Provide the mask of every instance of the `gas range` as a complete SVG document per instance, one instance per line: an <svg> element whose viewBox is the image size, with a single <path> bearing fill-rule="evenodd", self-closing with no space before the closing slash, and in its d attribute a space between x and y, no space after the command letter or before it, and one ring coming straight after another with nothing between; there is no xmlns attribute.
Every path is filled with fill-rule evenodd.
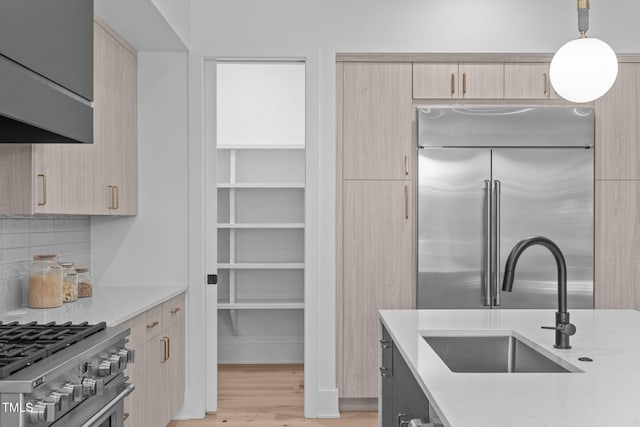
<svg viewBox="0 0 640 427"><path fill-rule="evenodd" d="M40 324L34 323L21 324L13 323L0 323L0 427L55 426L88 426L123 426L123 400L134 388L132 384L128 384L124 372L128 363L134 362L134 351L125 347L130 329L118 328L107 328L105 322L94 325L65 323L59 324L54 323Z"/></svg>

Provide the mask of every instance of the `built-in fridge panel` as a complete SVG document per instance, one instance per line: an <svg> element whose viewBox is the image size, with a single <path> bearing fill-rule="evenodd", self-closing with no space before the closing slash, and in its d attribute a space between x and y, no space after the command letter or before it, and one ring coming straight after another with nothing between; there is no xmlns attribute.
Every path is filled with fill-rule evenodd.
<svg viewBox="0 0 640 427"><path fill-rule="evenodd" d="M419 179L418 200L420 208L418 218L418 275L417 308L482 308L486 259L483 249L486 245L486 206L483 183L491 177L491 151L487 149L453 149L431 148L419 150Z"/></svg>
<svg viewBox="0 0 640 427"><path fill-rule="evenodd" d="M593 308L593 152L594 124L593 107L544 107L439 107L418 108L419 161L418 212L418 271L417 308L557 308L557 272L554 258L544 248L534 247L522 255L517 268L513 293L499 292L506 259L513 246L520 240L537 235L545 236L556 242L565 254L568 270L569 308Z"/></svg>
<svg viewBox="0 0 640 427"><path fill-rule="evenodd" d="M554 241L562 251L567 263L568 308L593 308L593 150L581 148L500 148L492 150L492 180L500 183L498 226L500 256L497 263L500 269L499 291L507 257L516 243L524 238L535 236L545 236ZM557 268L553 257L547 249L540 246L533 246L523 253L518 262L513 292L500 292L500 308L557 308Z"/></svg>

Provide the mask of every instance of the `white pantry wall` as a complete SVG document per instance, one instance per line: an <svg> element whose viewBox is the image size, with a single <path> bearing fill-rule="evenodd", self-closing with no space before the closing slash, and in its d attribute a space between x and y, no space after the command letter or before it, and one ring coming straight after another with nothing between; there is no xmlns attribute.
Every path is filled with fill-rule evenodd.
<svg viewBox="0 0 640 427"><path fill-rule="evenodd" d="M191 54L203 57L239 58L302 57L307 59L308 89L307 139L309 152L315 163L313 168L308 168L307 182L313 201L306 200L309 208L317 207L319 231L315 245L318 261L315 284L309 284L306 309L315 318L314 334L305 338L313 342L306 347L315 366L314 378L305 385L307 416L337 416L335 369L335 57L336 52L552 52L577 35L576 0L316 0L191 0ZM619 53L640 53L640 34L637 30L636 17L640 15L640 3L636 0L592 0L590 35L607 41Z"/></svg>

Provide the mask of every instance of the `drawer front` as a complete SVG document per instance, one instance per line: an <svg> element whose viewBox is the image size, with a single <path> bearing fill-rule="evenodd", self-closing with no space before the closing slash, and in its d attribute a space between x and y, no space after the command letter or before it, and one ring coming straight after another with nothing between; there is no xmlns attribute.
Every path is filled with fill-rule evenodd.
<svg viewBox="0 0 640 427"><path fill-rule="evenodd" d="M178 320L184 318L185 310L185 298L183 294L169 300L162 304L162 314L164 326L165 328L170 326Z"/></svg>
<svg viewBox="0 0 640 427"><path fill-rule="evenodd" d="M145 342L147 342L151 339L158 335L165 327L163 320L162 312L163 305L158 305L144 313L144 324L143 326L145 330Z"/></svg>

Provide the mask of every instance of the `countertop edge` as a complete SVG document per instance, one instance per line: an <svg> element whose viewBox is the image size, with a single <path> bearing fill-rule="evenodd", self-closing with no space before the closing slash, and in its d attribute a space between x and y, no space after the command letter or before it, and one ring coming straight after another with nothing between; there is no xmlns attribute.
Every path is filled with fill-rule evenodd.
<svg viewBox="0 0 640 427"><path fill-rule="evenodd" d="M147 302L142 306L133 311L116 318L107 322L107 326L118 326L159 305L171 299L184 293L188 290L188 286L183 286L185 287L172 289L168 294L159 297L151 301ZM117 287L115 286L111 288L125 288L123 287ZM168 288L167 286L162 288Z"/></svg>

